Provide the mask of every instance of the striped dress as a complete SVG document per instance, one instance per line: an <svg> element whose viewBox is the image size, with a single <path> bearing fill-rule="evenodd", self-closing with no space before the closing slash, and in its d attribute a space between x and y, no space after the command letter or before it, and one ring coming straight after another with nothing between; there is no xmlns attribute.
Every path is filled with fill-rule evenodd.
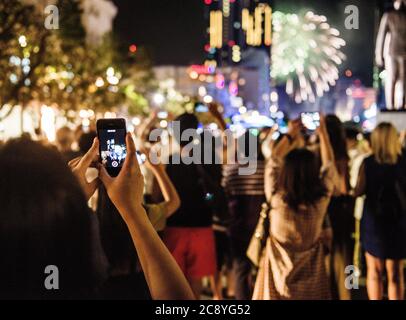
<svg viewBox="0 0 406 320"><path fill-rule="evenodd" d="M261 160L257 160L257 168L254 174L248 175L240 175L238 171L241 165L235 164L224 165L222 171L223 176L222 185L225 189L226 193L230 196L247 195L264 195L264 179L265 163Z"/></svg>
<svg viewBox="0 0 406 320"><path fill-rule="evenodd" d="M251 299L252 295L251 278L251 265L249 260L246 256L246 252L250 241L258 221L262 203L265 201L264 182L264 160L257 160L256 165L256 171L249 175L240 175L238 171L241 165L225 165L223 168L223 185L227 195L228 207L230 215L230 221L228 230L233 260L234 282L236 299L241 300Z"/></svg>
<svg viewBox="0 0 406 320"><path fill-rule="evenodd" d="M280 194L276 193L273 188L279 169L280 162L271 159L266 166L265 175L265 186L268 199L271 205L270 218L270 235L267 241L265 252L260 265L253 296L253 300L313 300L330 299L331 295L325 265L325 258L324 247L320 239L323 222L334 186L335 171L334 166L330 165L322 172L323 180L328 190L328 195L322 198L312 206L300 206L298 212L290 209L283 200Z"/></svg>

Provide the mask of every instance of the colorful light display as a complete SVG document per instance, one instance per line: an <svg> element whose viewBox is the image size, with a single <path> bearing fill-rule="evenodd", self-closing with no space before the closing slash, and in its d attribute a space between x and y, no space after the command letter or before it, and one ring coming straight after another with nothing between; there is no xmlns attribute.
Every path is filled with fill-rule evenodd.
<svg viewBox="0 0 406 320"><path fill-rule="evenodd" d="M293 97L297 103L307 100L314 103L316 96L320 97L334 85L339 76L338 67L344 60L345 56L340 49L345 45L345 41L339 37L339 31L330 27L325 16L316 15L312 11L305 14L285 14L281 12L275 12L273 15L273 26L274 30L272 52L271 77L280 83L286 83L286 92Z"/></svg>
<svg viewBox="0 0 406 320"><path fill-rule="evenodd" d="M249 9L246 8L242 10L242 28L246 34L246 44L253 46L260 46L264 44L268 46L272 44L272 9L268 4L260 3L255 9L253 14L250 13Z"/></svg>
<svg viewBox="0 0 406 320"><path fill-rule="evenodd" d="M216 10L210 12L210 46L213 48L222 48L223 44L223 15L222 11Z"/></svg>

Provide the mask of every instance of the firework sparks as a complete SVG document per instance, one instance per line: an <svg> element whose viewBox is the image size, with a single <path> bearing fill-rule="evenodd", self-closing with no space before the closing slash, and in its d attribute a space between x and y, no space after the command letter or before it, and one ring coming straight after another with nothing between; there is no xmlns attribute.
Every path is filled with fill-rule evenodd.
<svg viewBox="0 0 406 320"><path fill-rule="evenodd" d="M273 26L274 30L272 52L271 76L278 83L286 83L286 92L296 100L297 104L307 100L314 103L317 97L323 96L324 92L329 91L330 87L335 85L339 75L338 67L346 57L340 50L345 45L345 41L339 37L340 33L337 29L331 27L327 22L327 18L310 12L301 15L293 14L286 14L276 11L273 16Z"/></svg>

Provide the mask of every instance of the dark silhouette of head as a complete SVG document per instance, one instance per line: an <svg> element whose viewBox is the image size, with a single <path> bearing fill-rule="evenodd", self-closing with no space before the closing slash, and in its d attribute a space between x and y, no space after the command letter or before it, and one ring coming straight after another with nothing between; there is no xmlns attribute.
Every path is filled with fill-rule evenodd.
<svg viewBox="0 0 406 320"><path fill-rule="evenodd" d="M0 297L9 298L60 298L81 297L89 293L96 285L97 277L92 265L91 217L85 197L76 179L64 162L59 153L55 150L28 139L16 139L8 142L0 148L0 202L2 208L0 212L0 250L1 254L0 273ZM46 290L44 283L46 277L45 268L50 265L57 266L59 273L59 290Z"/></svg>
<svg viewBox="0 0 406 320"><path fill-rule="evenodd" d="M94 131L90 131L86 133L83 133L80 137L78 142L80 153L83 154L87 153L91 147L95 138L97 137L97 133Z"/></svg>
<svg viewBox="0 0 406 320"><path fill-rule="evenodd" d="M346 127L345 129L345 133L347 145L347 149L350 150L356 147L358 143L358 137L360 133L360 132L357 128L353 127Z"/></svg>
<svg viewBox="0 0 406 320"><path fill-rule="evenodd" d="M326 195L327 190L320 177L320 167L319 160L315 153L303 148L304 149L294 149L286 156L277 181L276 182L276 190L282 193L284 201L288 204L288 206L296 211L301 204L308 205L313 205L321 198Z"/></svg>
<svg viewBox="0 0 406 320"><path fill-rule="evenodd" d="M351 127L347 127L349 128L345 128L345 134L347 141L349 140L354 141L358 141L358 136L360 132L357 128Z"/></svg>
<svg viewBox="0 0 406 320"><path fill-rule="evenodd" d="M347 149L345 128L344 128L343 124L337 116L333 115L327 115L325 121L326 119L326 125L330 140L334 152L335 160L341 161L350 159L349 158Z"/></svg>
<svg viewBox="0 0 406 320"><path fill-rule="evenodd" d="M194 137L191 137L183 142L181 138L183 136L182 135L185 131L190 129L195 130L198 128L199 121L195 115L190 113L184 113L176 118L175 121L179 122L180 130L180 137L179 137L175 135L175 138L181 147L183 147L192 142L193 138Z"/></svg>

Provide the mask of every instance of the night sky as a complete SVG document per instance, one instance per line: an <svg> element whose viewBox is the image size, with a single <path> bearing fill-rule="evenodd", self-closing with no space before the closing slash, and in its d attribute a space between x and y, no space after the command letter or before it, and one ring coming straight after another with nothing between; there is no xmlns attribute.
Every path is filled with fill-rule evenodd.
<svg viewBox="0 0 406 320"><path fill-rule="evenodd" d="M194 63L202 63L204 59L205 32L208 25L204 18L204 0L113 0L119 10L114 27L116 35L126 44L134 43L139 46L146 47L152 58L154 63L158 65L172 64L179 65L188 65ZM331 25L339 30L347 45L344 51L347 56L347 61L343 64L343 69L350 68L366 85L371 85L375 36L377 25L379 21L379 13L377 3L381 3L387 0L280 0L273 3L274 10L292 13L311 8L316 14L325 14ZM344 25L345 16L344 11L345 6L350 4L357 5L360 11L360 30L345 30Z"/></svg>
<svg viewBox="0 0 406 320"><path fill-rule="evenodd" d="M152 57L155 64L161 65L166 64L187 65L193 63L202 63L204 57L205 31L207 27L204 17L204 4L203 0L113 0L119 10L118 14L115 20L114 30L125 42L145 46Z"/></svg>

